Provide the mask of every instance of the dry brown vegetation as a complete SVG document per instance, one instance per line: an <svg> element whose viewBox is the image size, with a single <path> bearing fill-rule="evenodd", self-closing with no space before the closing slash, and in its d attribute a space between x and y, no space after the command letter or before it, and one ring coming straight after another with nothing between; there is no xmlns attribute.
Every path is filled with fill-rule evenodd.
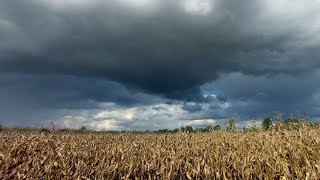
<svg viewBox="0 0 320 180"><path fill-rule="evenodd" d="M7 130L0 132L0 179L286 179L318 179L320 175L320 127L303 127L296 130L279 130L238 133L219 131L208 133L200 133L188 134L184 133L170 134L142 133L98 133L38 132L34 131L26 132Z"/></svg>

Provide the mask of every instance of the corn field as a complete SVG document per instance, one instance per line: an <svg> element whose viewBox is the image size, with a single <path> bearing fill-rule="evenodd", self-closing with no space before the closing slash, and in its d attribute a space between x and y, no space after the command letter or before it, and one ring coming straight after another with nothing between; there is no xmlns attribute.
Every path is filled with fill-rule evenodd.
<svg viewBox="0 0 320 180"><path fill-rule="evenodd" d="M306 127L297 129L248 132L234 132L216 131L208 133L177 133L173 134L145 133L118 133L88 132L84 133L68 132L51 132L3 130L0 134L0 179L320 179L320 127Z"/></svg>

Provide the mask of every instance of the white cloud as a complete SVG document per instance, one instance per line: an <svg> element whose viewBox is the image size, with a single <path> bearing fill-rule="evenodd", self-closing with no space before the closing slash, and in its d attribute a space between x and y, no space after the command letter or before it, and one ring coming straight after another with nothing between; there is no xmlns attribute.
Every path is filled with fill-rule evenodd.
<svg viewBox="0 0 320 180"><path fill-rule="evenodd" d="M320 30L320 23L318 19L320 18L320 6L317 0L303 0L305 1L297 0L268 0L262 1L263 7L264 7L260 14L261 18L257 23L271 24L274 26L255 26L258 28L257 32L262 32L266 31L279 34L288 32L295 33L295 38L296 43L291 43L287 45L298 49L302 47L307 47L311 46L320 45L320 39L314 34L319 34ZM263 27L264 29L259 29Z"/></svg>
<svg viewBox="0 0 320 180"><path fill-rule="evenodd" d="M240 124L239 128L245 127L248 128L254 127L261 128L262 126L262 122L264 121L260 120L256 119L258 120L250 120L244 121L241 123Z"/></svg>
<svg viewBox="0 0 320 180"><path fill-rule="evenodd" d="M3 30L8 30L12 29L16 27L12 22L8 21L5 19L0 18L0 31Z"/></svg>
<svg viewBox="0 0 320 180"><path fill-rule="evenodd" d="M132 6L141 6L139 7L150 5L150 4L152 0L119 0L122 1L124 3L125 3Z"/></svg>
<svg viewBox="0 0 320 180"><path fill-rule="evenodd" d="M199 120L193 120L188 122L187 125L189 125L197 127L205 127L209 125L214 125L216 122L216 120L212 119L203 119Z"/></svg>
<svg viewBox="0 0 320 180"><path fill-rule="evenodd" d="M212 1L208 0L186 0L185 3L185 11L189 13L203 15L209 14L212 10Z"/></svg>
<svg viewBox="0 0 320 180"><path fill-rule="evenodd" d="M63 117L57 124L61 127L66 128L78 128L82 126L82 125L86 125L87 121L87 119L85 117L81 116L67 116Z"/></svg>
<svg viewBox="0 0 320 180"><path fill-rule="evenodd" d="M114 104L109 104L107 109L98 111L92 111L88 110L84 112L76 113L76 115L68 115L56 121L56 125L61 128L72 128L77 129L83 126L85 126L90 129L101 130L152 130L163 129L167 128L172 129L187 125L198 127L204 127L208 125L214 125L217 121L213 119L209 119L205 118L208 111L211 111L208 104L202 104L204 111L202 112L191 113L182 109L182 104L160 104L152 106L143 106L128 108L118 106Z"/></svg>

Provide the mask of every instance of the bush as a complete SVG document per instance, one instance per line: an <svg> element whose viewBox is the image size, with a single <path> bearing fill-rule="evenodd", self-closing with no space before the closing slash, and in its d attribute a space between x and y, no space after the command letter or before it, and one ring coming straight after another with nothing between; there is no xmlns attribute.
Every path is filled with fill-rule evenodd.
<svg viewBox="0 0 320 180"><path fill-rule="evenodd" d="M272 119L268 117L269 118L265 118L262 124L264 130L269 130L267 129L271 128L272 124L273 124Z"/></svg>

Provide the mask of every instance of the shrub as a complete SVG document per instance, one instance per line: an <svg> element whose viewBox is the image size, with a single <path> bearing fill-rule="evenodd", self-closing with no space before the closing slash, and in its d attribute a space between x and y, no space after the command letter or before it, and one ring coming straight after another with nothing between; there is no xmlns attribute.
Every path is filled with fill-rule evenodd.
<svg viewBox="0 0 320 180"><path fill-rule="evenodd" d="M268 130L270 127L271 129L271 127L273 123L271 118L269 117L267 118L265 118L262 124L264 130Z"/></svg>

